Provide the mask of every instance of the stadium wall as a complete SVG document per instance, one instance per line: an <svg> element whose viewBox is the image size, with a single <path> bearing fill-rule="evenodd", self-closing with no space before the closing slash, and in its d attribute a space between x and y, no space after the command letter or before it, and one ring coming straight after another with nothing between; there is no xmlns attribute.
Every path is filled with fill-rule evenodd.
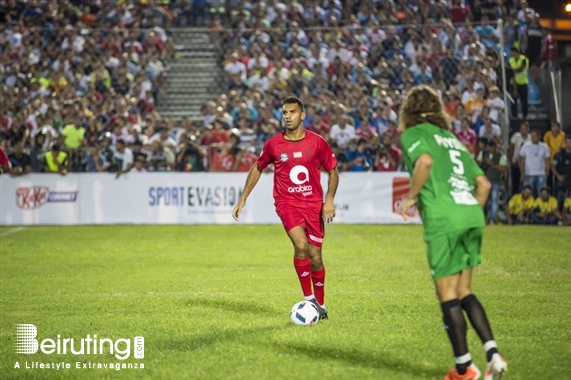
<svg viewBox="0 0 571 380"><path fill-rule="evenodd" d="M1 225L66 225L89 224L230 224L235 223L230 215L242 191L245 178L245 173L163 173L127 174L115 179L115 175L90 174L67 174L66 175L34 174L23 177L0 176L1 205ZM407 173L372 173L342 173L336 199L337 215L335 221L339 223L403 223L399 214L401 203L408 193L409 183ZM280 220L275 213L272 196L273 174L264 174L250 196L241 216L240 223L253 224L279 224ZM419 223L418 213L414 210L411 214L411 222ZM321 180L326 189L327 176Z"/></svg>

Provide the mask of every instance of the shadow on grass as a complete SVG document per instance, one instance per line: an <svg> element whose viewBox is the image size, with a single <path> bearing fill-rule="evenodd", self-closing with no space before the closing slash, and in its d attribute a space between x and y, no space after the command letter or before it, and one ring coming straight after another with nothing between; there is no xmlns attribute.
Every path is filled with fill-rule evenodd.
<svg viewBox="0 0 571 380"><path fill-rule="evenodd" d="M281 354L296 355L307 357L318 360L330 360L339 361L356 366L375 369L386 369L394 372L403 373L408 373L419 378L442 378L444 371L433 368L427 368L420 365L403 361L388 354L381 354L363 351L353 348L346 348L320 347L316 346L310 347L298 344L280 342L272 345L272 349Z"/></svg>
<svg viewBox="0 0 571 380"><path fill-rule="evenodd" d="M188 306L199 306L220 309L231 312L242 313L251 313L266 316L274 314L283 314L283 311L279 311L265 304L260 304L248 302L221 299L205 298L193 298L188 301Z"/></svg>
<svg viewBox="0 0 571 380"><path fill-rule="evenodd" d="M212 331L192 337L174 340L167 340L156 343L158 350L164 349L182 351L193 351L205 348L222 343L226 344L238 341L244 341L251 342L251 339L267 339L266 334L279 330L287 328L288 324L237 329L216 330Z"/></svg>

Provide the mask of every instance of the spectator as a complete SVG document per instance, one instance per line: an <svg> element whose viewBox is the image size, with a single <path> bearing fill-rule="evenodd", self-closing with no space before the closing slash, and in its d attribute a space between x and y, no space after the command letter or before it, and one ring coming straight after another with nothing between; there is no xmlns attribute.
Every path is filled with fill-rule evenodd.
<svg viewBox="0 0 571 380"><path fill-rule="evenodd" d="M64 144L66 148L71 149L77 149L81 146L85 146L84 136L85 138L85 130L82 125L83 123L81 116L77 116L75 119L65 126L62 132L62 136L64 136Z"/></svg>
<svg viewBox="0 0 571 380"><path fill-rule="evenodd" d="M571 225L571 194L566 198L563 209L563 213L562 215L564 219L564 225L569 226Z"/></svg>
<svg viewBox="0 0 571 380"><path fill-rule="evenodd" d="M516 119L518 116L517 98L520 101L522 109L522 115L523 119L526 119L528 114L528 72L530 63L527 57L520 53L519 49L513 46L510 51L511 55L509 62L510 67L513 71L514 75L513 82L513 88L512 95L515 102L512 105L512 116Z"/></svg>
<svg viewBox="0 0 571 380"><path fill-rule="evenodd" d="M195 136L189 135L186 140L179 144L175 167L175 171L188 172L201 172L205 171L204 159L206 156L205 150L198 144L197 144Z"/></svg>
<svg viewBox="0 0 571 380"><path fill-rule="evenodd" d="M86 167L85 172L101 172L106 171L110 164L106 161L105 157L101 154L98 146L90 146L89 149L89 154L86 158Z"/></svg>
<svg viewBox="0 0 571 380"><path fill-rule="evenodd" d="M551 127L551 128L544 136L544 141L549 148L552 161L555 156L565 145L565 133L561 131L561 127L558 121L553 121Z"/></svg>
<svg viewBox="0 0 571 380"><path fill-rule="evenodd" d="M67 174L68 160L68 154L60 149L60 144L53 144L51 150L45 153L44 160L46 173L58 173L62 175Z"/></svg>
<svg viewBox="0 0 571 380"><path fill-rule="evenodd" d="M520 150L520 159L519 163L521 175L520 181L527 185L531 186L533 191L534 196L539 195L540 189L545 187L547 175L550 169L550 153L549 149L545 143L539 141L539 131L531 131L531 142L524 145Z"/></svg>
<svg viewBox="0 0 571 380"><path fill-rule="evenodd" d="M466 104L466 110L473 120L476 120L479 114L481 114L483 109L486 105L487 102L484 98L484 88L479 88L476 92L476 96L469 99Z"/></svg>
<svg viewBox="0 0 571 380"><path fill-rule="evenodd" d="M145 167L146 164L144 159L141 157L136 157L134 161L134 164L130 170L129 173L136 173L134 174L141 173L146 173L147 171L147 169Z"/></svg>
<svg viewBox="0 0 571 380"><path fill-rule="evenodd" d="M22 143L18 142L12 148L12 153L8 156L11 166L10 174L14 176L19 176L27 174L32 171L32 164L30 156L24 152Z"/></svg>
<svg viewBox="0 0 571 380"><path fill-rule="evenodd" d="M529 185L525 185L520 193L514 194L510 200L508 206L508 210L507 217L509 225L520 224L527 224L530 222L531 212L533 209L535 201L532 195L532 189Z"/></svg>
<svg viewBox="0 0 571 380"><path fill-rule="evenodd" d="M170 171L174 169L174 159L172 156L172 151L161 143L158 139L157 141L152 142L152 150L148 157L148 163L147 170L150 171L161 172Z"/></svg>
<svg viewBox="0 0 571 380"><path fill-rule="evenodd" d="M540 69L542 58L542 46L543 34L540 22L539 14L535 14L530 23L528 23L526 28L527 30L526 49L525 54L529 60L530 68L530 77L535 81Z"/></svg>
<svg viewBox="0 0 571 380"><path fill-rule="evenodd" d="M134 158L131 149L127 148L124 141L120 139L116 143L115 150L113 154L114 169L116 173L116 178L119 178L120 175L126 173L130 171L133 165Z"/></svg>
<svg viewBox="0 0 571 380"><path fill-rule="evenodd" d="M349 147L347 154L347 158L348 162L346 165L347 167L347 171L358 172L370 171L373 167L373 161L370 154L367 150L367 141L363 139L359 139L358 142L352 142Z"/></svg>
<svg viewBox="0 0 571 380"><path fill-rule="evenodd" d="M375 156L375 167L377 171L386 172L392 172L397 171L401 160L401 153L400 149L395 146L392 138L390 134L385 133L382 137L381 143L379 147Z"/></svg>
<svg viewBox="0 0 571 380"><path fill-rule="evenodd" d="M571 136L567 136L565 140L565 145L555 156L553 163L553 171L555 179L555 194L561 209L561 207L565 199L565 194L567 194L571 188Z"/></svg>
<svg viewBox="0 0 571 380"><path fill-rule="evenodd" d="M498 125L493 123L491 117L486 117L484 126L480 129L479 134L479 138L484 138L489 141L493 141L499 144L501 143L501 130Z"/></svg>
<svg viewBox="0 0 571 380"><path fill-rule="evenodd" d="M469 119L465 117L462 121L462 126L460 130L456 134L458 138L466 147L468 151L474 155L477 147L478 139L474 130L470 128L470 123Z"/></svg>
<svg viewBox="0 0 571 380"><path fill-rule="evenodd" d="M480 151L476 160L479 165L491 184L491 190L486 209L488 217L487 223L490 224L495 222L499 205L499 198L500 186L503 175L507 170L507 159L505 155L498 151L496 143L492 140L490 140L487 145L487 149Z"/></svg>
<svg viewBox="0 0 571 380"><path fill-rule="evenodd" d="M489 90L490 96L487 101L486 105L491 110L489 115L493 122L497 124L499 120L500 113L505 112L505 104L503 100L499 96L500 92L497 86L492 86Z"/></svg>
<svg viewBox="0 0 571 380"><path fill-rule="evenodd" d="M551 190L544 186L541 190L540 195L535 201L533 206L533 210L531 214L531 218L535 224L542 225L556 225L558 220L562 221L563 219L558 209L557 201L554 197L550 195Z"/></svg>
<svg viewBox="0 0 571 380"><path fill-rule="evenodd" d="M520 131L515 133L511 138L510 141L508 153L508 158L510 159L511 169L511 181L512 185L511 194L515 194L519 192L521 183L520 181L521 173L519 166L520 155L520 151L521 147L527 143L531 143L531 136L529 133L529 124L526 120L520 124Z"/></svg>
<svg viewBox="0 0 571 380"><path fill-rule="evenodd" d="M349 124L348 123L348 117L344 115L337 118L337 123L331 127L330 136L333 141L335 141L338 146L344 148L353 140L357 138L355 127Z"/></svg>

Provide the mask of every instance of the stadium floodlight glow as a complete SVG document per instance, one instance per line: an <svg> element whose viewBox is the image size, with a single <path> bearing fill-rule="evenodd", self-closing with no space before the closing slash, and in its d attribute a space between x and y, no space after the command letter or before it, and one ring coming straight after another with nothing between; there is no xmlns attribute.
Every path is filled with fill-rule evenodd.
<svg viewBox="0 0 571 380"><path fill-rule="evenodd" d="M570 2L566 4L565 9L566 12L571 13L571 2Z"/></svg>

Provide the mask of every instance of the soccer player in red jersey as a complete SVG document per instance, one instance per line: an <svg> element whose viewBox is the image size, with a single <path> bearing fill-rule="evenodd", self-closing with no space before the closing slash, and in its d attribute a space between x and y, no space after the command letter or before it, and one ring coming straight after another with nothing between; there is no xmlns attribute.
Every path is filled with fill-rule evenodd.
<svg viewBox="0 0 571 380"><path fill-rule="evenodd" d="M3 149L1 145L0 148L0 174L10 172L11 168L11 164L9 160L7 155Z"/></svg>
<svg viewBox="0 0 571 380"><path fill-rule="evenodd" d="M257 183L263 171L269 164L273 164L275 169L273 193L276 210L294 247L294 266L300 282L305 299L315 304L319 310L320 320L329 318L324 303L325 269L322 258L322 244L324 236L324 224L332 221L335 215L334 198L338 185L339 177L336 158L327 142L320 136L303 128L302 123L305 117L303 102L295 97L288 97L283 103L283 118L285 125L285 131L271 138L266 142L259 158L249 171L242 196L233 211L233 217L237 221L249 195ZM320 176L320 171L322 167L329 173L328 189L324 202Z"/></svg>

